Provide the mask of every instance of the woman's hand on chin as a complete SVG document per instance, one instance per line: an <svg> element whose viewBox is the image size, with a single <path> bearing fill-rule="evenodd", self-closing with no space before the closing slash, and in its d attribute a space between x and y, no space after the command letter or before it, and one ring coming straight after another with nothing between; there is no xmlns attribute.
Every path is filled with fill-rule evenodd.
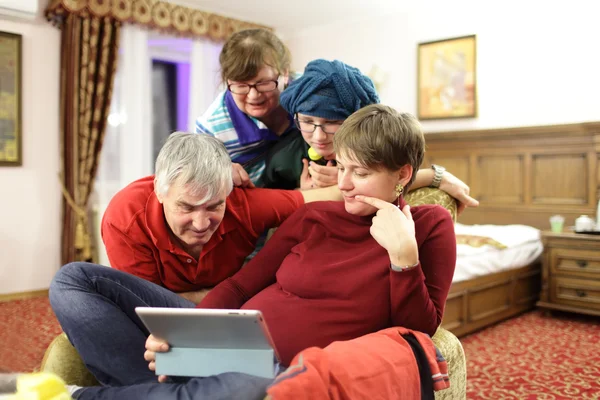
<svg viewBox="0 0 600 400"><path fill-rule="evenodd" d="M378 210L372 220L372 224L370 232L374 239L384 248L388 251L391 263L397 266L408 266L416 264L419 261L418 256L418 249L416 241L414 223L409 205L407 205L401 210L395 205L383 200L367 196L357 195L355 199L374 207Z"/></svg>

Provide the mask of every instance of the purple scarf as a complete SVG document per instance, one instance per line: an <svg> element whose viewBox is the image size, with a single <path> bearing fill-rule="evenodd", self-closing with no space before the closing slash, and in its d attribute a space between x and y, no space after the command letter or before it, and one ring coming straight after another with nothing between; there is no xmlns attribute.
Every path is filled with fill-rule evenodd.
<svg viewBox="0 0 600 400"><path fill-rule="evenodd" d="M239 139L240 145L246 145L261 141L275 141L279 139L279 136L269 129L265 128L261 129L256 124L251 118L240 110L233 99L231 94L228 90L225 95L225 103L231 120Z"/></svg>

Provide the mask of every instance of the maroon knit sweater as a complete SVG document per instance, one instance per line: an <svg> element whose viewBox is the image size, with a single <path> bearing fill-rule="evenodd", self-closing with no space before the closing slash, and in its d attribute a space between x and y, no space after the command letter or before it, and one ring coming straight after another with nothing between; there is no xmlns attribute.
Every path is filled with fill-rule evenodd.
<svg viewBox="0 0 600 400"><path fill-rule="evenodd" d="M441 206L428 205L411 208L419 251L420 266L404 273L391 270L389 255L370 235L371 217L359 217L346 213L343 202L318 202L305 205L290 216L256 256L236 274L217 285L197 307L204 308L261 309L283 363L286 366L299 351L312 346L324 347L334 341L351 339L392 326L400 326L433 335L442 319L446 299L452 280L456 259L456 241L450 213Z"/></svg>

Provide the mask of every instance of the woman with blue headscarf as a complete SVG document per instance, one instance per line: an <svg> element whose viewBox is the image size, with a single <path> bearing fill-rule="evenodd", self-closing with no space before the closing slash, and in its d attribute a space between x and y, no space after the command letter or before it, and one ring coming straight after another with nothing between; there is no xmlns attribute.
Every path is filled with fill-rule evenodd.
<svg viewBox="0 0 600 400"><path fill-rule="evenodd" d="M337 60L333 61L318 59L309 63L302 76L291 84L280 96L280 104L292 116L302 135L294 134L284 136L268 153L264 178L266 186L277 187L309 189L313 187L331 186L337 183L337 170L335 166L335 154L333 150L333 136L344 120L356 111L368 105L379 103L379 97L370 78L364 75L357 69ZM417 187L425 186L424 182L417 182Z"/></svg>
<svg viewBox="0 0 600 400"><path fill-rule="evenodd" d="M379 97L370 78L355 68L337 60L332 61L317 59L308 64L302 76L291 83L280 95L280 104L293 118L301 134L291 131L270 148L266 157L266 166L263 176L265 186L291 189L298 187L302 189L331 186L337 184L337 171L333 146L333 136L345 119L363 107L379 103ZM441 167L433 165L431 169L417 171L413 189L427 186L438 187L459 200L459 213L467 206L477 206L478 202L469 196L468 186Z"/></svg>

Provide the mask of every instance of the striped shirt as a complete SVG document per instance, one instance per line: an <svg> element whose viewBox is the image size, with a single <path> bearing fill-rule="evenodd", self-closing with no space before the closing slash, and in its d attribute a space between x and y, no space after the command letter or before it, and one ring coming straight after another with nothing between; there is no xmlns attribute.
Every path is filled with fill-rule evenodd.
<svg viewBox="0 0 600 400"><path fill-rule="evenodd" d="M266 153L271 144L279 138L258 119L248 116L238 109L229 93L225 91L220 93L205 113L196 120L196 133L210 134L223 142L233 162L241 164L248 173L253 183L258 187L264 186L263 177L265 167L265 159Z"/></svg>

